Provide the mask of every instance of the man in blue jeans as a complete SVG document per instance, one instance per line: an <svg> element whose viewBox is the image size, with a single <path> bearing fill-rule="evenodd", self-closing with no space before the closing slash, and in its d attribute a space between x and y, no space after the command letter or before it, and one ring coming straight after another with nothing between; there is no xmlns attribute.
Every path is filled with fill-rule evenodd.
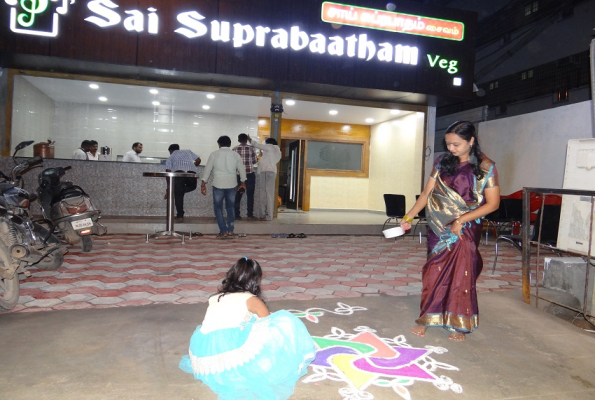
<svg viewBox="0 0 595 400"><path fill-rule="evenodd" d="M253 213L254 209L254 205L255 183L256 179L255 174L255 165L258 161L256 151L254 147L247 144L248 140L248 135L244 133L240 133L238 139L239 145L232 149L241 156L246 170L246 186L247 208L247 220L256 220ZM235 199L235 216L236 220L242 219L240 215L240 205L243 194L243 191L237 191ZM240 182L240 176L237 174L237 180L239 186Z"/></svg>
<svg viewBox="0 0 595 400"><path fill-rule="evenodd" d="M221 136L217 141L220 150L211 153L206 164L203 176L202 175L201 192L204 196L207 193L206 184L211 174L213 175L213 202L215 215L219 229L218 239L230 239L234 238L235 201L235 196L237 191L245 190L246 172L241 156L237 153L231 150L231 139L227 136ZM223 215L223 201L225 201L226 219ZM238 186L236 174L240 174L240 183Z"/></svg>

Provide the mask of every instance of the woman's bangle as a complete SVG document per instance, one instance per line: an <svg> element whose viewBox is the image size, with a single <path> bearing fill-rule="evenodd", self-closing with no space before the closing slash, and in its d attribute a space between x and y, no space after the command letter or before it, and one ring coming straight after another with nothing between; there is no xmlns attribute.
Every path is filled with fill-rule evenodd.
<svg viewBox="0 0 595 400"><path fill-rule="evenodd" d="M460 225L464 225L464 223L463 223L458 219L457 218L455 222L459 224Z"/></svg>
<svg viewBox="0 0 595 400"><path fill-rule="evenodd" d="M403 216L403 220L404 220L409 223L411 223L413 220L413 218L409 217L407 214Z"/></svg>

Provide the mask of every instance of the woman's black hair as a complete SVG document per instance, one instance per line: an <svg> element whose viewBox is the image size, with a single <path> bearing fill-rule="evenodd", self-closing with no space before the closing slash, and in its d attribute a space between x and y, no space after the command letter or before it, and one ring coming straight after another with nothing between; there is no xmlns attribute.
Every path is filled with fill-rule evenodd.
<svg viewBox="0 0 595 400"><path fill-rule="evenodd" d="M219 299L227 293L249 292L262 299L261 294L260 282L262 277L262 270L260 264L255 260L242 257L230 268L218 291Z"/></svg>
<svg viewBox="0 0 595 400"><path fill-rule="evenodd" d="M474 124L468 121L457 121L449 126L444 134L454 133L464 140L469 141L474 137L474 141L470 149L469 162L472 167L474 175L479 179L483 178L485 173L480 167L483 158ZM449 175L454 175L460 162L459 158L448 151L442 158L440 162L440 168ZM446 140L444 137L444 145L446 149Z"/></svg>

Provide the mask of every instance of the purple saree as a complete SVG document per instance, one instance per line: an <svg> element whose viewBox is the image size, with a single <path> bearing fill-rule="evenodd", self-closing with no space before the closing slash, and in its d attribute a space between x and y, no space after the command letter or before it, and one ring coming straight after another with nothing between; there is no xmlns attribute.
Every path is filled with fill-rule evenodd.
<svg viewBox="0 0 595 400"><path fill-rule="evenodd" d="M417 324L427 326L441 326L452 332L471 333L478 325L478 307L476 289L476 281L483 268L483 261L478 249L482 228L481 219L465 223L461 240L450 232L452 222L461 216L485 203L484 189L498 186L497 172L493 162L484 156L480 167L484 172L484 176L480 181L474 174L471 166L467 161L460 164L455 174L451 176L440 171L440 158L436 160L431 176L436 179L436 184L428 199L427 209L428 223L431 229L428 234L428 260L422 270L422 292L420 317L416 320Z"/></svg>

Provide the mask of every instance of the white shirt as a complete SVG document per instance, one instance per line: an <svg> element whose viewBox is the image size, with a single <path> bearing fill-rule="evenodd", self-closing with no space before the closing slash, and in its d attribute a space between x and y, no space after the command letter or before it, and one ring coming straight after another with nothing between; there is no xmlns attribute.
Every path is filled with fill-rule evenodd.
<svg viewBox="0 0 595 400"><path fill-rule="evenodd" d="M125 162L141 162L141 160L136 151L132 150L124 154L122 161Z"/></svg>
<svg viewBox="0 0 595 400"><path fill-rule="evenodd" d="M263 154L258 163L257 173L268 172L277 172L277 164L281 158L281 151L278 145L266 144L261 144L255 141L250 142L250 144L255 147L263 151Z"/></svg>
<svg viewBox="0 0 595 400"><path fill-rule="evenodd" d="M236 293L229 293L219 298L219 293L209 298L209 305L200 329L203 335L217 330L238 327L243 322L248 322L254 314L248 311L247 304L247 300L255 295L249 292L240 292Z"/></svg>
<svg viewBox="0 0 595 400"><path fill-rule="evenodd" d="M95 161L99 160L98 155L99 157L99 153L96 153L95 156L91 153L89 152L87 152L88 160L97 160Z"/></svg>
<svg viewBox="0 0 595 400"><path fill-rule="evenodd" d="M240 173L240 181L243 182L246 180L246 171L241 156L237 153L232 151L230 147L221 147L220 149L210 154L202 177L202 181L207 182L210 175L213 174L213 187L220 189L229 189L237 186L237 173Z"/></svg>
<svg viewBox="0 0 595 400"><path fill-rule="evenodd" d="M86 152L81 148L77 148L73 153L72 159L79 160L88 160L88 156Z"/></svg>

